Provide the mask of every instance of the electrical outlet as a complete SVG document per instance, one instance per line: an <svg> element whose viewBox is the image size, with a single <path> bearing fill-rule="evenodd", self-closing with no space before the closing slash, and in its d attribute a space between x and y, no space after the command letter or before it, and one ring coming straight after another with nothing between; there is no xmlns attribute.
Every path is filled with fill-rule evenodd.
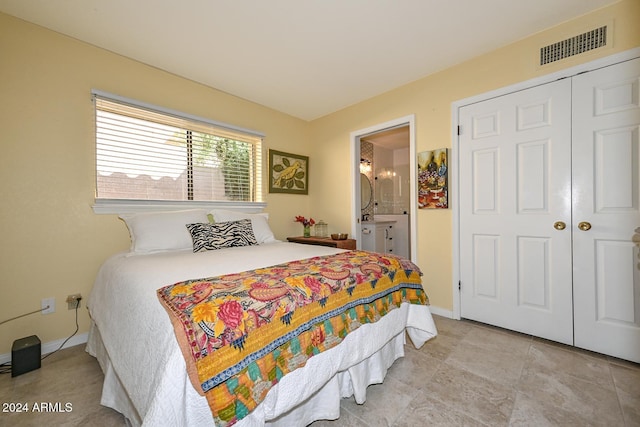
<svg viewBox="0 0 640 427"><path fill-rule="evenodd" d="M77 294L72 294L68 295L66 301L68 304L68 310L75 310L75 309L80 307L80 301L82 297L80 293L75 293Z"/></svg>
<svg viewBox="0 0 640 427"><path fill-rule="evenodd" d="M42 309L41 314L50 314L55 312L55 300L54 296L49 298L43 298L41 301L41 307Z"/></svg>

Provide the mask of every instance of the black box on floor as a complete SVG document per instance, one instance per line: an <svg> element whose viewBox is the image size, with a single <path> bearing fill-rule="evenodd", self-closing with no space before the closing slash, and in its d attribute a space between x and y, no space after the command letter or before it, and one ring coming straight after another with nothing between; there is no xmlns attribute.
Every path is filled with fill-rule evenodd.
<svg viewBox="0 0 640 427"><path fill-rule="evenodd" d="M35 335L15 340L13 343L12 349L11 372L13 377L41 368L41 340Z"/></svg>

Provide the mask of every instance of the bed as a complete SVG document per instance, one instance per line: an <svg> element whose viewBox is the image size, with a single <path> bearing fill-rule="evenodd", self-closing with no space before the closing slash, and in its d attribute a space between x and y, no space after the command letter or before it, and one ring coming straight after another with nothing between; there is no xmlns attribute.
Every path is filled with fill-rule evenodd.
<svg viewBox="0 0 640 427"><path fill-rule="evenodd" d="M417 349L437 333L427 305L404 302L367 323L363 323L342 337L339 343L307 358L302 365L280 377L264 394L254 409L228 423L214 420L210 403L189 373L190 359L179 343L180 338L170 311L160 297L161 290L171 286L279 265L289 265L297 260L345 258L346 254L363 257L368 254L326 247L276 241L268 226L267 216L223 211L212 212L220 227L233 222L249 223L256 244L236 244L226 235L220 248L194 251L197 236L185 232L185 224L210 222L209 212L191 210L165 214L158 219L156 214L123 216L132 237L132 250L113 255L101 267L87 303L92 323L86 350L97 359L105 375L101 403L123 414L131 425L172 425L303 426L320 419L337 419L340 414L340 399L353 396L358 403L365 402L367 385L383 382L387 370L403 353L407 335Z"/></svg>

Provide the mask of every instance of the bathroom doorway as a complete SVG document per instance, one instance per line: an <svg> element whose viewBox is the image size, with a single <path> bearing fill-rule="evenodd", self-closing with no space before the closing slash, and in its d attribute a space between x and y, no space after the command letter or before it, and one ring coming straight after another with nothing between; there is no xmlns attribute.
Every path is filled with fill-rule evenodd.
<svg viewBox="0 0 640 427"><path fill-rule="evenodd" d="M411 115L351 133L353 169L352 180L352 235L357 241L358 248L370 250L367 242L368 236L363 236L363 228L367 234L370 229L383 222L393 224L393 241L384 246L388 251L415 261L417 257L416 252L416 214L417 210L415 156L415 137L414 116Z"/></svg>

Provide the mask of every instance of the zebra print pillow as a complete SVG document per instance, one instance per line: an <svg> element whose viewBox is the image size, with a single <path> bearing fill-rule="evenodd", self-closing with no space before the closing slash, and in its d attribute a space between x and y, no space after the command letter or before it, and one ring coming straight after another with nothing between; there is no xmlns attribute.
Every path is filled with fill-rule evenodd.
<svg viewBox="0 0 640 427"><path fill-rule="evenodd" d="M198 252L232 247L249 246L258 244L252 228L252 224L250 219L241 219L243 220L212 223L203 223L187 224L186 226L192 236L193 244L193 252Z"/></svg>

